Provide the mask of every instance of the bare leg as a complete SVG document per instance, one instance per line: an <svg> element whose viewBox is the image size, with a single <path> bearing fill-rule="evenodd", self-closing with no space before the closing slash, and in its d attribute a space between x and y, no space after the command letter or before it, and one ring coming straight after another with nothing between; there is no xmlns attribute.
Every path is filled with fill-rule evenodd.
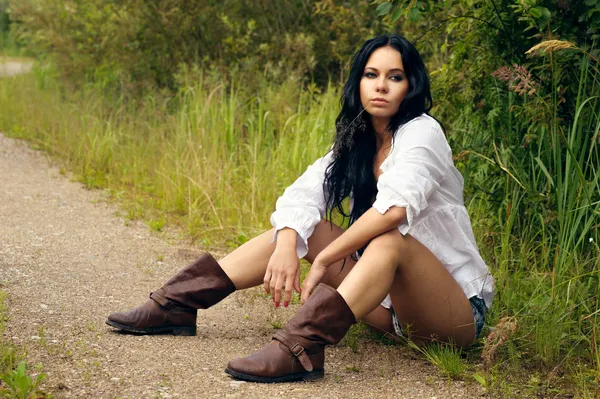
<svg viewBox="0 0 600 399"><path fill-rule="evenodd" d="M410 331L411 338L419 342L435 339L446 342L452 341L460 346L468 346L473 342L475 331L471 306L458 283L432 253L416 239L409 235L404 236L396 230L392 230L373 239L360 259L348 274L338 288L338 292L347 302L358 320L376 309L389 291L397 317L401 324Z"/></svg>
<svg viewBox="0 0 600 399"><path fill-rule="evenodd" d="M220 260L219 264L234 284L237 290L262 285L264 276L269 260L275 249L275 244L271 242L273 235L273 228L247 242ZM333 227L328 221L321 221L316 227L308 242L309 251L305 258L310 264L319 253L345 231L334 223ZM382 306L378 306L362 318L363 322L378 331L390 333L394 332L391 316L391 311ZM331 266L323 282L335 288L339 286L357 262L347 257L346 262L342 268L343 261L338 262Z"/></svg>
<svg viewBox="0 0 600 399"><path fill-rule="evenodd" d="M335 224L331 225L328 221L323 220L318 224L309 240L309 251L305 258L308 262L312 263L318 254L328 245L343 234L344 230ZM376 331L384 333L394 333L391 311L382 306L377 306L360 320ZM337 262L330 266L328 272L322 282L337 289L356 264L356 262L349 256L344 260Z"/></svg>
<svg viewBox="0 0 600 399"><path fill-rule="evenodd" d="M268 263L275 249L275 243L271 243L274 233L273 229L271 229L247 242L227 255L218 262L221 267L232 281L238 290L252 287L262 285ZM337 224L331 229L329 222L321 221L316 227L308 242L309 251L305 259L311 263L318 253L344 232ZM331 273L331 281L326 283L336 288L341 282L355 262L349 258L343 272L337 276ZM337 270L341 269L341 261L336 269Z"/></svg>
<svg viewBox="0 0 600 399"><path fill-rule="evenodd" d="M219 264L234 284L237 290L244 289L260 285L262 285L267 266L271 256L275 249L275 243L271 243L274 234L273 228L252 239L236 249L219 261Z"/></svg>

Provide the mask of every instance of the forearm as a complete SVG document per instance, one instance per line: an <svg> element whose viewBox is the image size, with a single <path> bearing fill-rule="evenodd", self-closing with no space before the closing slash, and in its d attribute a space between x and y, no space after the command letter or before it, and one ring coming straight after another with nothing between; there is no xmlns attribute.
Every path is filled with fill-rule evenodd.
<svg viewBox="0 0 600 399"><path fill-rule="evenodd" d="M373 208L371 208L367 211L357 220L339 237L324 249L318 256L319 260L325 264L330 265L352 254L369 242L373 238L390 230L396 228L406 220L406 208L392 207L383 215Z"/></svg>
<svg viewBox="0 0 600 399"><path fill-rule="evenodd" d="M277 236L276 247L279 248L293 248L295 251L298 235L298 234L293 228L285 227L277 232Z"/></svg>

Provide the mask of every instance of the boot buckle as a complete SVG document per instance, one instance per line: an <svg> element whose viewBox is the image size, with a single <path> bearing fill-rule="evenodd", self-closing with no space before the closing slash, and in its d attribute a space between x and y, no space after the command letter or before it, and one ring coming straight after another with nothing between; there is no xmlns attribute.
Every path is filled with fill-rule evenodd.
<svg viewBox="0 0 600 399"><path fill-rule="evenodd" d="M292 346L294 347L289 348L293 355L297 357L298 357L303 353L305 349L298 343L296 343Z"/></svg>
<svg viewBox="0 0 600 399"><path fill-rule="evenodd" d="M287 347L290 351L298 360L304 369L309 372L313 372L313 366L308 355L307 354L304 347L289 336L288 333L283 330L279 330L274 334L273 338L277 340Z"/></svg>

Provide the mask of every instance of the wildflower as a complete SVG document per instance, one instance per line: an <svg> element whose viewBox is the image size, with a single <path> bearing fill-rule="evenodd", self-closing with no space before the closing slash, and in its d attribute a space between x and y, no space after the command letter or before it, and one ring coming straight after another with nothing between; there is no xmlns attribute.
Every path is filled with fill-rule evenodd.
<svg viewBox="0 0 600 399"><path fill-rule="evenodd" d="M589 239L590 244L591 243L593 242L593 238L591 236Z"/></svg>
<svg viewBox="0 0 600 399"><path fill-rule="evenodd" d="M527 94L532 96L536 91L535 87L536 83L525 66L514 63L512 66L504 66L492 73L492 76L509 83L509 89L521 95Z"/></svg>

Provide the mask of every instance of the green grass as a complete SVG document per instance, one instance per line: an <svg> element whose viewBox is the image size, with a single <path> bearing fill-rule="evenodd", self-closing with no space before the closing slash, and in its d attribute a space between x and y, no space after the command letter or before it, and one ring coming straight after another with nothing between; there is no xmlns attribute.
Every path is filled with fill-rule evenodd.
<svg viewBox="0 0 600 399"><path fill-rule="evenodd" d="M0 351L0 375L4 375L14 369L20 360L20 357L16 348L4 338L4 333L6 329L7 314L6 299L6 294L2 291L0 291L0 342L1 346Z"/></svg>
<svg viewBox="0 0 600 399"><path fill-rule="evenodd" d="M435 342L423 345L418 345L409 340L408 345L423 355L430 363L434 365L446 376L453 379L461 379L468 368L462 356L462 349L453 345Z"/></svg>
<svg viewBox="0 0 600 399"><path fill-rule="evenodd" d="M195 238L237 236L242 233L249 237L270 226L268 220L275 199L305 168L309 162L326 153L331 141L337 104L337 94L333 89L317 96L300 90L292 83L285 87L265 87L260 96L242 97L235 87L227 89L198 82L184 90L169 104L150 97L136 102L119 99L109 101L100 90L90 88L79 94L69 93L59 87L47 70L38 68L33 75L4 81L0 85L1 108L0 125L10 136L28 139L35 146L53 154L89 188L109 188L115 197L124 198L129 219L145 218L153 230L161 230L164 220L177 221Z"/></svg>
<svg viewBox="0 0 600 399"><path fill-rule="evenodd" d="M32 145L53 155L63 170L69 170L89 188L104 188L121 204L126 220L142 219L156 232L177 224L201 245L235 248L270 226L268 219L278 196L309 164L329 150L340 95L336 89L304 90L293 81L274 88L264 79L258 93L247 93L241 81L228 88L201 75L197 81L183 75L184 87L174 100L152 94L136 100L112 96L93 84L74 91L59 82L51 69L37 67L31 75L0 81L0 129L10 136L28 140ZM600 361L598 335L600 329L599 268L600 185L598 144L593 135L600 130L599 74L584 60L572 122L557 117L558 104L552 93L536 99L520 99L510 92L499 92L495 111L506 118L456 118L449 130L455 153L469 151L470 155L455 162L465 177L466 202L481 252L497 281L497 295L486 322L492 327L506 315L516 320L517 327L495 351L490 369L478 369L473 378L491 392L510 394L526 383L529 393L567 390L585 398L600 393ZM479 361L480 349L476 347L467 356L447 346L429 346L420 353L450 378L466 378ZM345 339L346 345L357 351L362 327L355 327ZM524 149L520 133L535 132L536 141ZM541 109L550 110L541 118L532 116Z"/></svg>
<svg viewBox="0 0 600 399"><path fill-rule="evenodd" d="M21 352L18 348L5 338L4 334L6 327L7 315L6 294L0 290L0 397L19 399L44 398L51 398L51 396L38 389L43 380L46 378L46 374L40 373L34 378L27 372L27 364Z"/></svg>

